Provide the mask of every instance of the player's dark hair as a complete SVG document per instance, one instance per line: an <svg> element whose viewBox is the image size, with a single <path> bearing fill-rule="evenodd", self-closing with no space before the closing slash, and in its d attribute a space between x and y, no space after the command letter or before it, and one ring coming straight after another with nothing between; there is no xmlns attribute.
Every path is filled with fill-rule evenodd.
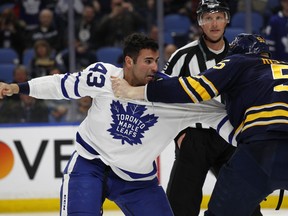
<svg viewBox="0 0 288 216"><path fill-rule="evenodd" d="M151 38L147 37L145 34L139 33L133 33L125 38L124 43L123 55L123 59L125 59L125 56L130 56L128 57L132 58L134 63L136 62L139 55L139 52L143 49L149 49L155 51L157 51L159 48L157 42Z"/></svg>

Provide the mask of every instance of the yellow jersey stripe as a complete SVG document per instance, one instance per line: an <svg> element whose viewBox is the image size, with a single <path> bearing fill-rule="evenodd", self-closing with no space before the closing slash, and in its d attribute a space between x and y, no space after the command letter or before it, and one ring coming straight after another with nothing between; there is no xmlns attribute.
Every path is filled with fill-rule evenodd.
<svg viewBox="0 0 288 216"><path fill-rule="evenodd" d="M288 116L288 112L287 110L277 109L276 110L268 111L262 111L252 114L248 114L245 120L245 123L249 123L247 122L253 121L259 118L271 118L275 117Z"/></svg>
<svg viewBox="0 0 288 216"><path fill-rule="evenodd" d="M254 106L247 109L245 113L255 110L255 111L257 110L266 109L264 108L268 109L266 108L272 108L276 106L280 106L284 107L288 109L288 104L286 103L278 102L274 102L276 103L272 103L258 106Z"/></svg>
<svg viewBox="0 0 288 216"><path fill-rule="evenodd" d="M210 95L204 87L197 81L191 77L187 77L187 80L191 87L194 88L195 91L199 94L202 99L203 100L207 100L211 99L211 96Z"/></svg>
<svg viewBox="0 0 288 216"><path fill-rule="evenodd" d="M247 115L245 119L238 127L235 132L235 134L238 134L249 128L256 126L260 126L274 124L280 123L284 124L288 124L288 120L281 118L281 116L287 117L288 119L288 110L279 109L275 109L270 111L261 111L262 109L267 108L272 108L280 105L278 104L280 103L275 103L267 105L254 107L254 109L250 108L249 109L246 111L246 116ZM247 114L248 110L251 111L249 112L256 110L256 111L260 110L259 112L251 114ZM283 103L281 103L281 106L283 106ZM259 119L262 118L261 120L256 120ZM277 118L279 119L275 119L275 117Z"/></svg>
<svg viewBox="0 0 288 216"><path fill-rule="evenodd" d="M198 100L192 93L188 88L186 85L186 84L183 80L183 78L179 78L179 81L182 87L186 93L191 99L193 102L194 103L200 102Z"/></svg>
<svg viewBox="0 0 288 216"><path fill-rule="evenodd" d="M262 126L276 124L280 123L283 124L288 124L288 120L282 119L276 119L276 120L260 121L256 121L258 122L251 123L247 125L242 128L242 132L252 127L258 126Z"/></svg>
<svg viewBox="0 0 288 216"><path fill-rule="evenodd" d="M211 82L204 76L202 76L202 78L203 82L204 82L208 85L215 95L218 95L220 93L218 91L212 82Z"/></svg>

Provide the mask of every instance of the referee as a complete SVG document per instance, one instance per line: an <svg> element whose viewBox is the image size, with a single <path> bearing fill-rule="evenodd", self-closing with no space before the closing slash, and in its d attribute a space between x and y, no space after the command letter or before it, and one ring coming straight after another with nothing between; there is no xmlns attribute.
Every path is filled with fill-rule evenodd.
<svg viewBox="0 0 288 216"><path fill-rule="evenodd" d="M215 130L204 124L197 123L179 133L175 140L175 160L171 171L167 189L167 195L175 216L198 216L199 214L203 194L202 190L208 171L211 170L217 178L217 176L222 165L227 162L234 152L235 147L227 143L224 139L219 136ZM203 71L214 66L224 58L228 52L229 46L228 42L223 35L226 27L230 20L230 14L228 4L215 0L201 0L197 9L197 17L198 23L202 30L202 34L199 39L185 45L172 54L164 69L164 73L174 76L187 76L200 74ZM260 205L255 211L253 216L261 216Z"/></svg>

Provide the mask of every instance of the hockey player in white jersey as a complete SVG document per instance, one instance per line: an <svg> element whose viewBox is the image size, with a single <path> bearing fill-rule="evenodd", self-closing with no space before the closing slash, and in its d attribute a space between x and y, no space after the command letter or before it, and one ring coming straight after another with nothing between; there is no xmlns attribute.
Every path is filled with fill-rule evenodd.
<svg viewBox="0 0 288 216"><path fill-rule="evenodd" d="M223 126L230 126L226 116L226 112L222 104L216 102L209 104L195 104L185 105L153 103L142 101L131 101L114 97L111 84L111 77L118 77L126 79L132 86L139 86L144 85L156 78L159 55L157 43L143 35L135 33L126 38L123 53L124 63L122 68L118 68L110 64L98 62L89 66L81 72L41 77L22 84L12 84L0 83L0 98L14 94L20 93L43 99L78 99L89 95L93 100L92 105L85 120L80 124L76 137L76 150L71 157L65 169L61 189L61 215L86 216L102 215L102 205L106 197L115 202L121 209L125 215L154 215L168 216L173 215L164 191L157 180L157 169L155 161L157 157L174 138L180 130L196 122L206 122L221 133Z"/></svg>

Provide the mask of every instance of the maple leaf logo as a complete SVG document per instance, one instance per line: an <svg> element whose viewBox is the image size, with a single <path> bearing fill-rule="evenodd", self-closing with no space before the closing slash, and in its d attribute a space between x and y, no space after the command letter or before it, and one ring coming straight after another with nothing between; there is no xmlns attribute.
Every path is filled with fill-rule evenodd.
<svg viewBox="0 0 288 216"><path fill-rule="evenodd" d="M147 110L146 105L141 105L130 103L128 103L125 110L122 105L119 101L113 101L110 106L110 109L112 113L113 123L110 124L111 128L107 130L112 135L114 139L120 139L123 146L127 142L128 144L133 145L142 144L141 138L145 137L143 136L144 132L146 131L156 123L158 118L153 114L148 114L143 116L145 110Z"/></svg>

